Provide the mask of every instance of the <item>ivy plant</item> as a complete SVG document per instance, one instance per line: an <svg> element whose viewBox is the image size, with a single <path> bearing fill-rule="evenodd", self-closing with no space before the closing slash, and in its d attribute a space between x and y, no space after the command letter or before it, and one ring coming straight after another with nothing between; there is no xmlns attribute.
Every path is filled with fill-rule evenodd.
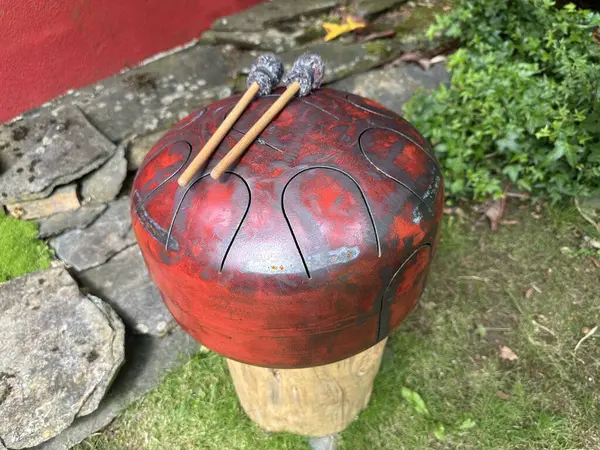
<svg viewBox="0 0 600 450"><path fill-rule="evenodd" d="M600 24L600 14L578 8L572 4L559 8L553 0L455 0L453 10L447 14L439 16L428 32L430 37L440 34L461 40L461 47L449 57L447 65L451 75L450 84L441 86L429 95L419 91L405 106L406 116L433 144L445 172L447 190L450 201L460 197L478 200L501 197L508 184L537 196L543 196L554 202L574 196L585 196L600 192L600 35L596 29Z"/></svg>

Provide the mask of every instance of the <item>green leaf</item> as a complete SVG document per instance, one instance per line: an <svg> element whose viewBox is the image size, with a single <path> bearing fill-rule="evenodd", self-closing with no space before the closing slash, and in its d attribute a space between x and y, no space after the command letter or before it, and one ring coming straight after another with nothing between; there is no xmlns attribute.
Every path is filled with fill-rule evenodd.
<svg viewBox="0 0 600 450"><path fill-rule="evenodd" d="M478 335L483 339L487 334L487 330L484 325L478 324L476 329L475 332Z"/></svg>
<svg viewBox="0 0 600 450"><path fill-rule="evenodd" d="M513 132L508 132L505 137L496 141L496 145L499 151L504 152L505 150L514 151L519 150L519 145L517 141L518 137L518 134Z"/></svg>
<svg viewBox="0 0 600 450"><path fill-rule="evenodd" d="M449 188L450 192L455 193L459 193L463 191L464 187L464 180L462 179L457 179L452 182Z"/></svg>
<svg viewBox="0 0 600 450"><path fill-rule="evenodd" d="M553 151L548 154L547 159L550 161L556 161L563 157L568 150L569 148L569 143L563 140L557 140L554 145L554 147Z"/></svg>
<svg viewBox="0 0 600 450"><path fill-rule="evenodd" d="M502 172L503 174L508 175L509 179L513 182L516 182L518 178L519 174L521 170L521 167L517 165L509 165L503 168Z"/></svg>
<svg viewBox="0 0 600 450"><path fill-rule="evenodd" d="M476 426L476 422L473 419L469 418L467 419L466 419L460 424L458 428L461 430L465 430L470 429Z"/></svg>
<svg viewBox="0 0 600 450"><path fill-rule="evenodd" d="M411 390L405 387L402 387L401 392L402 397L409 403L416 413L424 417L430 417L430 414L423 399L418 393Z"/></svg>
<svg viewBox="0 0 600 450"><path fill-rule="evenodd" d="M434 431L435 438L441 441L445 440L446 438L446 434L444 425L440 423L438 423Z"/></svg>

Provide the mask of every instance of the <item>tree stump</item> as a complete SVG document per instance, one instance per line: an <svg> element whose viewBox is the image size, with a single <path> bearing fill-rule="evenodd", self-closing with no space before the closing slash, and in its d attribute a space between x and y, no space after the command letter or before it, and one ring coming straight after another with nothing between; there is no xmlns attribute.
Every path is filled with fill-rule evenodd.
<svg viewBox="0 0 600 450"><path fill-rule="evenodd" d="M346 428L367 405L371 395L374 378L379 369L383 352L387 338L374 346L352 357L330 364L314 367L298 369L274 369L254 366L227 359L227 363L233 380L238 397L247 415L262 429L272 432L288 432L311 437L321 437L340 432Z"/></svg>

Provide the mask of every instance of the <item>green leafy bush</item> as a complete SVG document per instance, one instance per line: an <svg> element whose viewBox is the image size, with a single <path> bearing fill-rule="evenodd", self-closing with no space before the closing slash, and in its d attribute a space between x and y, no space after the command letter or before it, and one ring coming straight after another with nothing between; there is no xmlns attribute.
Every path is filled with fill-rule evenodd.
<svg viewBox="0 0 600 450"><path fill-rule="evenodd" d="M600 25L600 14L576 8L572 3L558 9L552 0L456 0L452 12L439 17L429 31L430 36L441 33L461 40L461 47L447 60L452 82L449 87L443 86L430 95L418 93L405 106L406 116L432 143L445 170L447 191L450 198L467 197L477 200L501 196L507 183L534 194L546 196L553 202L572 196L586 196L600 189L600 44L593 35L594 27Z"/></svg>

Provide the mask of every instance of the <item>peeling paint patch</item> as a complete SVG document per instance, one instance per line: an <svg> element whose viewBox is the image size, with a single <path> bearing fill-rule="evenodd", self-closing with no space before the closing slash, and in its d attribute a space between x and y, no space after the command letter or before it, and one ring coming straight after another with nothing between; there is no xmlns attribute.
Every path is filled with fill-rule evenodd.
<svg viewBox="0 0 600 450"><path fill-rule="evenodd" d="M419 209L417 208L413 210L412 218L412 222L415 224L419 224L423 218L423 215Z"/></svg>
<svg viewBox="0 0 600 450"><path fill-rule="evenodd" d="M352 247L348 247L344 246L327 252L313 254L308 256L306 259L307 266L311 272L335 265L347 263L356 259L360 253L359 247L356 246Z"/></svg>

